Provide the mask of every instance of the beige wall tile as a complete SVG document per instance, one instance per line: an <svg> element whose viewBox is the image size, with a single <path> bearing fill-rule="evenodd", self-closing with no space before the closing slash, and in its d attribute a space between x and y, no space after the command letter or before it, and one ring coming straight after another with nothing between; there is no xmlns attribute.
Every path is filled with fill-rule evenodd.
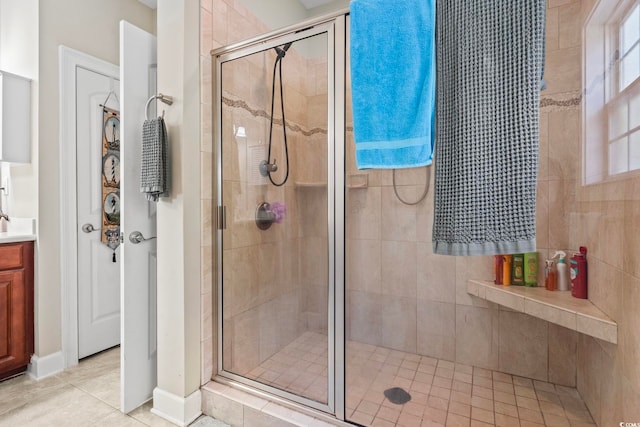
<svg viewBox="0 0 640 427"><path fill-rule="evenodd" d="M549 248L565 248L569 247L570 233L570 226L576 224L574 216L564 214L572 206L575 201L575 181L562 180L558 181L549 181Z"/></svg>
<svg viewBox="0 0 640 427"><path fill-rule="evenodd" d="M559 8L548 8L546 16L546 42L546 52L550 52L559 48L559 25L558 12Z"/></svg>
<svg viewBox="0 0 640 427"><path fill-rule="evenodd" d="M624 249L623 254L624 264L623 262L624 271L636 277L640 277L640 253L640 239L634 236L637 234L632 230L637 230L638 224L640 224L640 202L634 201L628 201L625 203L624 224L624 228L626 231L624 235L623 244Z"/></svg>
<svg viewBox="0 0 640 427"><path fill-rule="evenodd" d="M489 303L483 300L473 297L467 293L467 283L469 279L473 279L491 281L495 280L494 271L494 264L493 257L483 256L481 257L456 257L456 303L459 305L471 305L485 308L489 307Z"/></svg>
<svg viewBox="0 0 640 427"><path fill-rule="evenodd" d="M427 172L429 173L430 179L428 191L427 195L424 200L417 205L417 228L416 233L417 241L432 244L432 230L434 214L434 167L430 166ZM416 197L423 194L425 183L421 183L416 186Z"/></svg>
<svg viewBox="0 0 640 427"><path fill-rule="evenodd" d="M213 337L213 297L211 293L206 294L201 294L201 341L204 341Z"/></svg>
<svg viewBox="0 0 640 427"><path fill-rule="evenodd" d="M213 143L212 120L212 106L210 102L201 104L201 148L200 148L203 153L213 153Z"/></svg>
<svg viewBox="0 0 640 427"><path fill-rule="evenodd" d="M581 0L548 0L548 7L549 9L558 7L564 5L573 3Z"/></svg>
<svg viewBox="0 0 640 427"><path fill-rule="evenodd" d="M550 112L549 117L548 130L549 134L548 138L549 150L549 179L557 179L574 180L578 178L578 173L580 169L580 139L581 135L580 122L580 110L576 109L574 110L558 111Z"/></svg>
<svg viewBox="0 0 640 427"><path fill-rule="evenodd" d="M200 5L203 10L211 12L213 11L213 0L200 0Z"/></svg>
<svg viewBox="0 0 640 427"><path fill-rule="evenodd" d="M498 311L495 309L457 305L456 308L456 361L460 363L476 366L488 369L498 369L498 342L497 335L493 333L498 327L497 323L498 319Z"/></svg>
<svg viewBox="0 0 640 427"><path fill-rule="evenodd" d="M259 248L251 245L250 247L238 248L231 251L231 256L229 260L224 259L223 280L223 292L227 297L229 301L232 314L237 314L242 312L257 305L259 297L259 282L260 278L259 265ZM227 278L227 272L231 272L231 277Z"/></svg>
<svg viewBox="0 0 640 427"><path fill-rule="evenodd" d="M382 345L382 308L383 300L380 295L366 292L356 291L349 291L347 294L347 306L346 319L350 340L376 345Z"/></svg>
<svg viewBox="0 0 640 427"><path fill-rule="evenodd" d="M623 295L623 317L619 327L619 334L623 342L623 374L631 383L636 385L640 384L640 316L637 315L637 311L640 306L640 279L627 274L624 276ZM640 386L635 388L639 390Z"/></svg>
<svg viewBox="0 0 640 427"><path fill-rule="evenodd" d="M305 239L300 248L300 278L303 283L311 283L316 284L327 283L328 265L328 251L326 238L318 237L310 237Z"/></svg>
<svg viewBox="0 0 640 427"><path fill-rule="evenodd" d="M580 47L581 45L582 27L582 1L576 1L578 2L571 3L558 7L558 33L559 49L567 48Z"/></svg>
<svg viewBox="0 0 640 427"><path fill-rule="evenodd" d="M203 7L200 14L200 51L202 56L208 56L212 48L213 36L213 17L210 9L208 10Z"/></svg>
<svg viewBox="0 0 640 427"><path fill-rule="evenodd" d="M381 199L382 201L382 219L381 231L383 240L416 242L416 206L408 206L401 203L395 195L392 187L382 187ZM416 199L416 192L414 186L398 186L397 191L404 200L412 201Z"/></svg>
<svg viewBox="0 0 640 427"><path fill-rule="evenodd" d="M623 415L624 419L640 419L640 405L637 404L640 402L640 393L637 383L633 383L625 377L622 377L622 393Z"/></svg>
<svg viewBox="0 0 640 427"><path fill-rule="evenodd" d="M603 426L618 422L617 420L625 419L623 413L623 393L622 380L623 376L622 367L622 358L614 354L612 358L606 351L603 351L601 368L598 373L600 375L601 413L601 418L598 424Z"/></svg>
<svg viewBox="0 0 640 427"><path fill-rule="evenodd" d="M244 416L243 413L243 405L240 403L214 393L208 392L203 393L202 409L203 413L213 415L217 419L229 424L235 427L243 425Z"/></svg>
<svg viewBox="0 0 640 427"><path fill-rule="evenodd" d="M579 334L578 338L577 381L577 388L580 394L595 420L599 420L601 415L601 402L600 377L602 366L602 351L595 339L583 334Z"/></svg>
<svg viewBox="0 0 640 427"><path fill-rule="evenodd" d="M214 350L213 348L215 340L211 337L201 342L201 385L204 385L212 379L217 368L215 364L216 360L214 356Z"/></svg>
<svg viewBox="0 0 640 427"><path fill-rule="evenodd" d="M500 310L499 320L499 370L525 377L546 381L548 376L548 323L525 314Z"/></svg>
<svg viewBox="0 0 640 427"><path fill-rule="evenodd" d="M212 80L212 59L208 51L206 54L202 54L200 63L201 83L200 93L201 97L201 103L205 104L211 104L212 102L213 91Z"/></svg>
<svg viewBox="0 0 640 427"><path fill-rule="evenodd" d="M381 220L382 216L381 191L381 187L370 187L365 190L360 189L356 190L347 190L346 201L346 233L349 238L354 239L375 239L380 240L381 236Z"/></svg>
<svg viewBox="0 0 640 427"><path fill-rule="evenodd" d="M588 265L588 292L589 300L615 321L622 322L624 313L622 309L623 299L623 284L624 276L622 271L607 264L602 262L598 258L590 257Z"/></svg>
<svg viewBox="0 0 640 427"><path fill-rule="evenodd" d="M625 212L625 202L620 201L618 202L602 202L602 219L599 223L598 234L598 244L596 247L597 251L592 254L606 263L618 269L623 269L624 260Z"/></svg>
<svg viewBox="0 0 640 427"><path fill-rule="evenodd" d="M211 293L213 290L213 270L214 266L213 253L213 246L201 246L201 294Z"/></svg>
<svg viewBox="0 0 640 427"><path fill-rule="evenodd" d="M549 177L549 115L554 113L544 112L541 111L539 117L539 158L538 181L546 181Z"/></svg>
<svg viewBox="0 0 640 427"><path fill-rule="evenodd" d="M456 257L437 255L432 253L432 247L431 243L423 243L419 242L417 245L417 298L423 300L436 301L450 303L455 303L455 279Z"/></svg>
<svg viewBox="0 0 640 427"><path fill-rule="evenodd" d="M211 246L213 241L213 203L211 199L202 199L201 202L201 246Z"/></svg>
<svg viewBox="0 0 640 427"><path fill-rule="evenodd" d="M416 242L383 241L381 247L381 268L382 290L385 295L402 296L416 299L417 268L416 263Z"/></svg>
<svg viewBox="0 0 640 427"><path fill-rule="evenodd" d="M576 366L576 358L578 334L575 332L560 326L549 323L549 376L548 381L552 383L570 387L576 387L576 377L577 373Z"/></svg>
<svg viewBox="0 0 640 427"><path fill-rule="evenodd" d="M261 411L246 407L244 407L243 417L244 416L243 422L242 426L253 426L276 427L293 427L297 424L290 423Z"/></svg>
<svg viewBox="0 0 640 427"><path fill-rule="evenodd" d="M549 209L549 181L539 181L537 190L536 213L536 242L537 248L549 248L549 232L550 228L549 224L550 220Z"/></svg>
<svg viewBox="0 0 640 427"><path fill-rule="evenodd" d="M403 297L392 295L384 295L379 297L382 310L382 346L411 353L416 353L416 302L415 297L411 298Z"/></svg>
<svg viewBox="0 0 640 427"><path fill-rule="evenodd" d="M439 302L419 299L417 307L417 351L419 354L452 361L456 359L456 308L454 303Z"/></svg>
<svg viewBox="0 0 640 427"><path fill-rule="evenodd" d="M547 83L546 95L557 93L573 91L579 91L581 87L581 52L579 47L561 49L548 51L545 60L545 79Z"/></svg>
<svg viewBox="0 0 640 427"><path fill-rule="evenodd" d="M347 245L347 261L346 268L347 290L359 290L376 293L382 293L381 253L381 242L378 240L348 240Z"/></svg>
<svg viewBox="0 0 640 427"><path fill-rule="evenodd" d="M526 299L524 303L524 312L537 318L544 319L555 324L568 328L575 331L577 327L577 317L575 313L559 309L543 303L530 299Z"/></svg>
<svg viewBox="0 0 640 427"><path fill-rule="evenodd" d="M232 358L230 362L232 371L239 374L245 374L257 366L260 362L259 354L260 342L257 336L259 329L259 313L257 309L251 309L242 313L235 317L233 325L231 355Z"/></svg>

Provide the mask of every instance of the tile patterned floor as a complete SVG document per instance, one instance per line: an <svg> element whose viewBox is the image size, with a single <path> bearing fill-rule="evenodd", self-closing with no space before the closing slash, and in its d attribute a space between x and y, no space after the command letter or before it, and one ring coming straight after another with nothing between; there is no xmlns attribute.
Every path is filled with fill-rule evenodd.
<svg viewBox="0 0 640 427"><path fill-rule="evenodd" d="M25 374L0 383L0 426L93 426L141 427L145 426L170 427L176 426L149 412L153 404L149 402L127 415L121 413L119 409L120 389L120 348L114 348L83 360L80 364L54 376L38 381L33 380Z"/></svg>
<svg viewBox="0 0 640 427"><path fill-rule="evenodd" d="M585 427L596 426L576 389L455 363L355 342L347 342L347 415L349 421L370 427L475 426L526 427L549 426ZM326 397L326 335L307 332L246 375L266 383L320 400ZM384 390L398 386L411 394L411 400L404 404L392 404L384 395Z"/></svg>
<svg viewBox="0 0 640 427"><path fill-rule="evenodd" d="M305 333L254 369L245 375L248 377L278 388L283 389L322 403L327 403L327 364L328 360L327 343L327 335L312 332Z"/></svg>
<svg viewBox="0 0 640 427"><path fill-rule="evenodd" d="M347 404L349 419L360 424L373 427L412 426L519 426L523 427L546 426L595 426L588 410L575 388L564 387L498 372L359 343L350 342L347 347ZM412 400L403 405L395 405L385 398L383 391L391 387L401 387L412 395Z"/></svg>

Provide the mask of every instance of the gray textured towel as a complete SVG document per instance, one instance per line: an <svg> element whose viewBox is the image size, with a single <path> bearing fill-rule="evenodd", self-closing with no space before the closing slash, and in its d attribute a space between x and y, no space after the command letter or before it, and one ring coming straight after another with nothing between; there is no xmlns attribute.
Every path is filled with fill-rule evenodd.
<svg viewBox="0 0 640 427"><path fill-rule="evenodd" d="M539 125L539 99L544 53L545 0L438 0L437 5L437 106L433 244L434 253L449 255L485 255L536 251L535 228Z"/></svg>
<svg viewBox="0 0 640 427"><path fill-rule="evenodd" d="M157 118L144 121L143 128L143 134L141 164L140 192L145 193L147 200L157 202L160 197L169 196L167 155L168 145L166 129L162 116Z"/></svg>

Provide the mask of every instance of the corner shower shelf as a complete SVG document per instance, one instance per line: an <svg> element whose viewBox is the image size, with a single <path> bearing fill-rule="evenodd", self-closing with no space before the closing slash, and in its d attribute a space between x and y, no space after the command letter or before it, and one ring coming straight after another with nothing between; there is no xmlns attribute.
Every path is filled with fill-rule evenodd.
<svg viewBox="0 0 640 427"><path fill-rule="evenodd" d="M551 292L541 287L507 286L496 285L491 282L470 279L467 283L467 293L477 297L497 304L550 322L587 335L612 343L617 345L618 333L617 324L588 300L574 298L569 291L557 291Z"/></svg>
<svg viewBox="0 0 640 427"><path fill-rule="evenodd" d="M368 174L355 174L353 175L348 175L346 181L346 187L349 189L364 189L368 188Z"/></svg>

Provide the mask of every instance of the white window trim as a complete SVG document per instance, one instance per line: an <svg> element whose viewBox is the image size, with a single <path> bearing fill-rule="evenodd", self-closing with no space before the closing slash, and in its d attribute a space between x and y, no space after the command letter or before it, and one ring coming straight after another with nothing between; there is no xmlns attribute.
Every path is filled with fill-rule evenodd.
<svg viewBox="0 0 640 427"><path fill-rule="evenodd" d="M582 56L583 60L582 87L582 184L587 185L618 180L640 173L640 169L614 174L610 174L609 150L610 142L619 140L623 134L617 136L615 140L609 137L609 110L624 98L628 104L628 95L640 89L640 77L622 91L618 91L619 60L615 54L619 44L621 24L640 0L622 0L615 2L608 0L598 0L588 17L583 28L583 39ZM635 128L625 133L632 134Z"/></svg>

